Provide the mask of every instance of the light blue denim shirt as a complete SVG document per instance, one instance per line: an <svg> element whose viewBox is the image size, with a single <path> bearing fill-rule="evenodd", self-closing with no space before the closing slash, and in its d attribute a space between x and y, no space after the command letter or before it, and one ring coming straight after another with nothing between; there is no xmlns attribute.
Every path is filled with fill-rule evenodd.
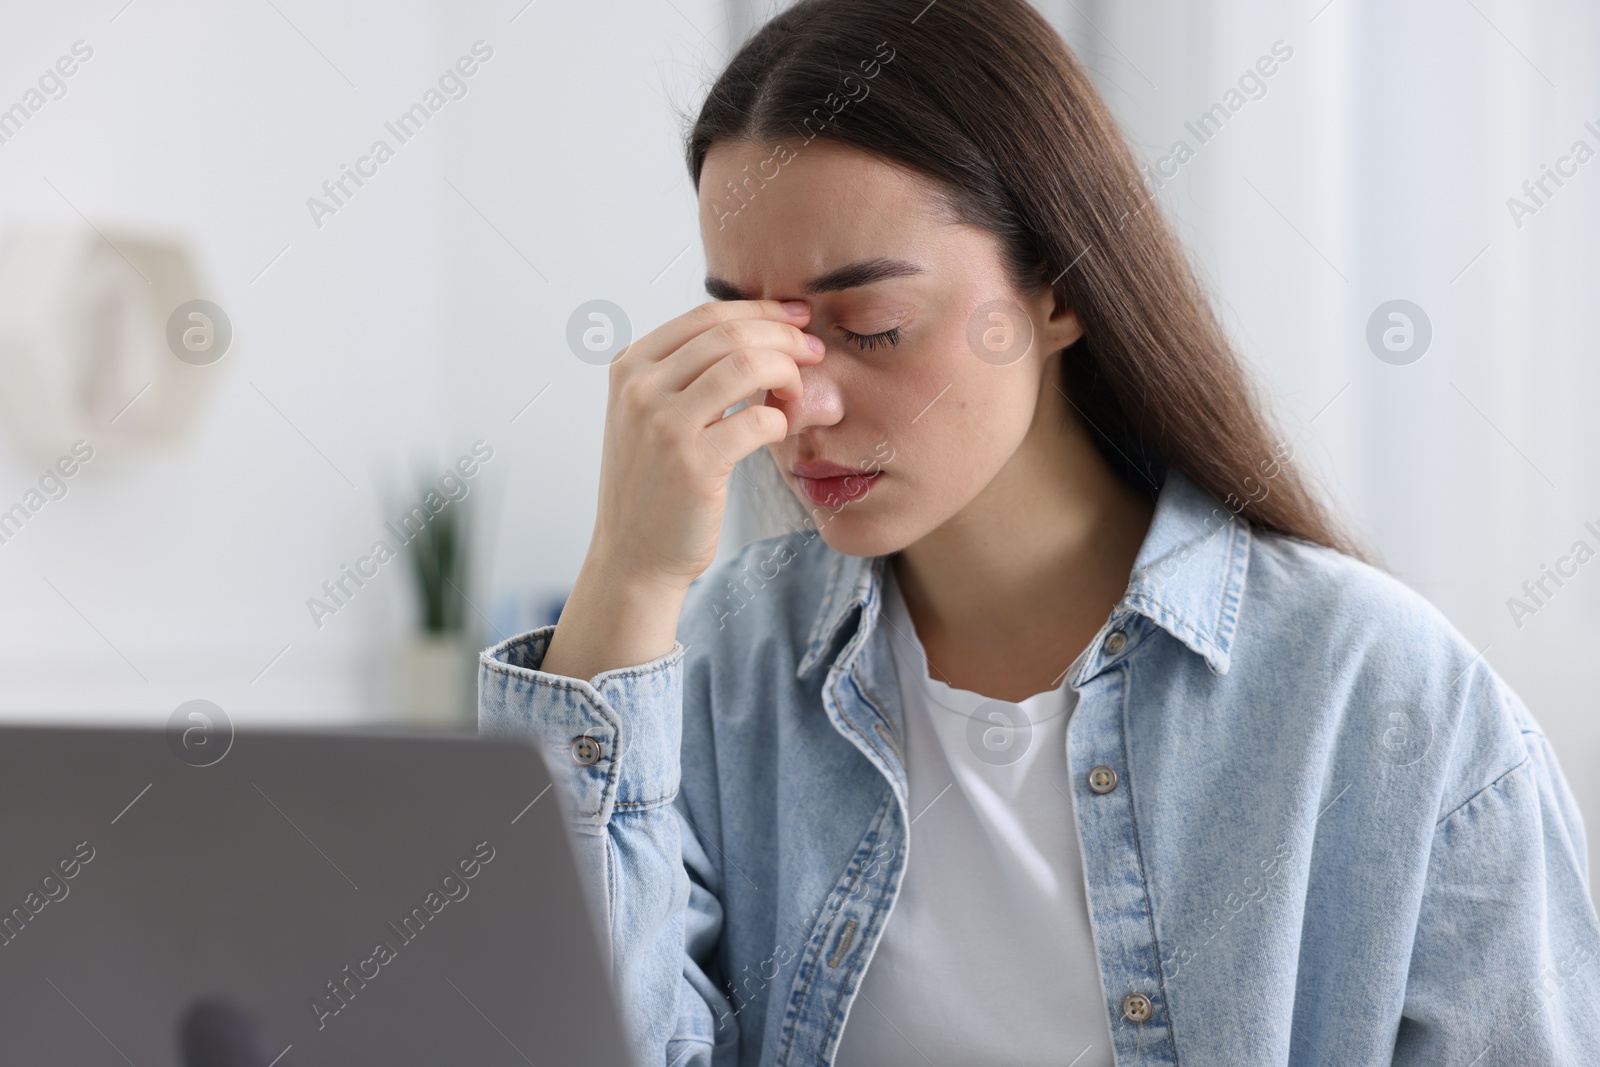
<svg viewBox="0 0 1600 1067"><path fill-rule="evenodd" d="M1079 697L1067 741L1090 921L1118 1065L1402 1065L1461 1067L1600 1064L1600 925L1588 894L1587 849L1580 815L1545 736L1515 694L1430 604L1380 571L1318 546L1255 530L1178 473L1168 474L1124 595L1069 678ZM539 671L553 626L514 637L481 656L479 721L484 732L527 738L544 751L610 931L610 964L644 1064L829 1064L905 872L909 822L902 717L890 645L880 618L885 558L844 557L809 529L748 545L691 586L674 649L657 660L579 680Z"/></svg>

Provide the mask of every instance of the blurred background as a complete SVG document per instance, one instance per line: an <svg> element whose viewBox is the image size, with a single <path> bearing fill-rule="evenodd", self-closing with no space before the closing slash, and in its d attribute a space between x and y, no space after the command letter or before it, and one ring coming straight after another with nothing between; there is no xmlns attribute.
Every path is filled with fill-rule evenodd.
<svg viewBox="0 0 1600 1067"><path fill-rule="evenodd" d="M380 2L109 0L50 5L0 4L0 244L0 713L12 720L161 722L188 699L213 700L242 725L468 720L475 649L553 618L584 555L592 525L607 372L569 344L569 322L591 300L615 304L638 336L703 299L703 258L680 135L719 66L773 5L739 0ZM1600 278L1600 7L1576 2L1313 0L1049 0L1039 5L1098 79L1305 464L1396 575L1438 606L1524 698L1554 742L1592 833L1600 826L1600 729L1594 716L1600 655L1600 563L1572 557L1576 541L1600 551L1595 300ZM762 531L738 510L722 551Z"/></svg>

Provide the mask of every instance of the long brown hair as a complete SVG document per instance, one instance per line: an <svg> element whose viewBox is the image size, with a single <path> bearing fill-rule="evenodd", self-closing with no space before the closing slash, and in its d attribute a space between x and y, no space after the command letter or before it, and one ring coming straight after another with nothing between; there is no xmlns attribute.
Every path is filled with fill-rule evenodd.
<svg viewBox="0 0 1600 1067"><path fill-rule="evenodd" d="M1026 294L1046 285L1079 317L1085 336L1062 353L1062 391L1089 427L1104 459L1131 485L1154 496L1168 467L1178 470L1252 525L1366 558L1365 550L1341 528L1286 459L1245 373L1173 232L1149 192L1120 129L1061 36L1024 0L802 0L766 23L742 46L712 87L687 140L688 165L697 188L708 149L718 140L807 142L819 136L876 154L936 180L959 220L985 229L1002 239L1012 280Z"/></svg>

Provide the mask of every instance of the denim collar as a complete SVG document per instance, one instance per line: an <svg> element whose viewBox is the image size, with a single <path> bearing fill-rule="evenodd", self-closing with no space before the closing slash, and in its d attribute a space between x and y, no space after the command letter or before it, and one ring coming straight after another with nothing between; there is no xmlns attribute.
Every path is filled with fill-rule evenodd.
<svg viewBox="0 0 1600 1067"><path fill-rule="evenodd" d="M1126 591L1094 644L1134 614L1146 617L1204 659L1215 674L1226 674L1246 577L1251 535L1249 523L1231 512L1178 471L1169 469L1158 497L1150 526L1135 561ZM823 546L832 557L822 600L795 676L801 679L820 666L855 607L879 604L887 556L867 557L845 555ZM1078 681L1117 657L1098 647L1085 660ZM864 616L869 633L877 613L875 609Z"/></svg>

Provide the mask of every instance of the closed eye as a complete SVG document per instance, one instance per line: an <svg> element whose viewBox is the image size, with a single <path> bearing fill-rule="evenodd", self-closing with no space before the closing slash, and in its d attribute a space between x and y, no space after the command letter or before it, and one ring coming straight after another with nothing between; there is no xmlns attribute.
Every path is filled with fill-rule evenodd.
<svg viewBox="0 0 1600 1067"><path fill-rule="evenodd" d="M888 330L872 334L860 334L841 327L840 331L848 342L863 350L872 350L884 345L892 346L897 345L900 337L901 327L895 327Z"/></svg>

